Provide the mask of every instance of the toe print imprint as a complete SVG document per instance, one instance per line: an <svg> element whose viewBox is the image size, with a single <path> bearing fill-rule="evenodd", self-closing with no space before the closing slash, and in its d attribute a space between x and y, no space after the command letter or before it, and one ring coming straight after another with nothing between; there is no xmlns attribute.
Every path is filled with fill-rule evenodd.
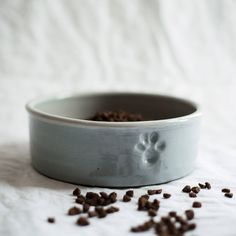
<svg viewBox="0 0 236 236"><path fill-rule="evenodd" d="M141 134L139 138L139 142L135 147L135 148L141 155L144 163L149 164L147 165L152 165L156 163L160 160L160 156L161 152L165 149L166 145L164 141L159 141L159 135L158 133L154 131L155 132L149 133Z"/></svg>

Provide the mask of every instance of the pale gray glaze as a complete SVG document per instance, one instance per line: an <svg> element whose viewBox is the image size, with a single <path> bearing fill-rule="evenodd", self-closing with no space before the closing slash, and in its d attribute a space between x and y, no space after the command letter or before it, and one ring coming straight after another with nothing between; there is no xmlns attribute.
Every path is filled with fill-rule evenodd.
<svg viewBox="0 0 236 236"><path fill-rule="evenodd" d="M198 148L199 130L201 113L195 104L184 100L164 96L141 94L124 94L118 93L108 94L103 94L76 95L69 97L42 99L32 101L27 106L30 116L30 138L32 162L35 169L49 177L73 183L94 186L119 187L127 187L157 184L170 181L185 176L193 170ZM152 121L116 123L98 122L81 120L92 116L96 111L122 108L129 111L142 113ZM170 116L179 116L174 119Z"/></svg>

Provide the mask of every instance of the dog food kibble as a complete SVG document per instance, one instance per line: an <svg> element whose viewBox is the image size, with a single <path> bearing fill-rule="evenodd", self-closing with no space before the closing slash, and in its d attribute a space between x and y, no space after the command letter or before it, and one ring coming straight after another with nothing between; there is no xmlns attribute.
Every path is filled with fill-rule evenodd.
<svg viewBox="0 0 236 236"><path fill-rule="evenodd" d="M98 112L92 117L88 120L98 121L115 122L127 122L138 121L142 121L144 120L142 116L139 114L130 113L125 111L121 111L123 110L119 111L110 111Z"/></svg>
<svg viewBox="0 0 236 236"><path fill-rule="evenodd" d="M192 220L194 217L194 211L192 210L186 210L185 213L186 217L188 220Z"/></svg>
<svg viewBox="0 0 236 236"><path fill-rule="evenodd" d="M198 197L197 196L197 194L193 192L190 192L189 195L189 197L194 198Z"/></svg>
<svg viewBox="0 0 236 236"><path fill-rule="evenodd" d="M123 197L123 202L127 202L131 201L131 197L125 194Z"/></svg>
<svg viewBox="0 0 236 236"><path fill-rule="evenodd" d="M176 217L177 213L174 211L170 211L169 214L170 217Z"/></svg>
<svg viewBox="0 0 236 236"><path fill-rule="evenodd" d="M201 183L198 184L201 189L205 189L206 187L206 185Z"/></svg>
<svg viewBox="0 0 236 236"><path fill-rule="evenodd" d="M193 201L192 207L195 208L201 208L202 206L201 202L199 202L195 201L194 203Z"/></svg>
<svg viewBox="0 0 236 236"><path fill-rule="evenodd" d="M209 182L205 182L205 185L207 189L211 189L211 184Z"/></svg>
<svg viewBox="0 0 236 236"><path fill-rule="evenodd" d="M148 195L161 194L162 190L163 189L158 189L156 190L149 190L147 191Z"/></svg>
<svg viewBox="0 0 236 236"><path fill-rule="evenodd" d="M77 220L77 224L81 226L85 226L89 225L89 222L87 218L85 217L81 217Z"/></svg>
<svg viewBox="0 0 236 236"><path fill-rule="evenodd" d="M225 193L224 196L228 198L232 198L233 197L233 193Z"/></svg>
<svg viewBox="0 0 236 236"><path fill-rule="evenodd" d="M167 199L171 197L171 194L165 193L163 194L163 198Z"/></svg>
<svg viewBox="0 0 236 236"><path fill-rule="evenodd" d="M83 206L83 212L86 213L89 211L90 205L86 203L84 203Z"/></svg>
<svg viewBox="0 0 236 236"><path fill-rule="evenodd" d="M226 188L223 188L222 191L224 193L230 193L230 189Z"/></svg>
<svg viewBox="0 0 236 236"><path fill-rule="evenodd" d="M192 187L191 190L192 192L196 193L196 194L200 192L200 188L196 186L194 187Z"/></svg>
<svg viewBox="0 0 236 236"><path fill-rule="evenodd" d="M96 217L98 215L96 211L90 211L89 210L88 215L89 218Z"/></svg>
<svg viewBox="0 0 236 236"><path fill-rule="evenodd" d="M194 230L196 228L196 224L194 223L192 223L188 225L188 230Z"/></svg>
<svg viewBox="0 0 236 236"><path fill-rule="evenodd" d="M149 209L148 211L148 215L152 217L156 216L157 214L155 210L153 209Z"/></svg>
<svg viewBox="0 0 236 236"><path fill-rule="evenodd" d="M109 197L112 203L116 202L117 197L117 193L115 192L113 192L109 194Z"/></svg>
<svg viewBox="0 0 236 236"><path fill-rule="evenodd" d="M81 213L81 209L80 209L77 207L73 207L68 210L68 215L72 215L70 216L74 215L77 215Z"/></svg>
<svg viewBox="0 0 236 236"><path fill-rule="evenodd" d="M119 210L119 208L117 207L112 206L106 209L106 213L110 214L113 213L120 211Z"/></svg>
<svg viewBox="0 0 236 236"><path fill-rule="evenodd" d="M81 194L81 190L79 188L75 188L73 192L74 197L75 196L79 196Z"/></svg>
<svg viewBox="0 0 236 236"><path fill-rule="evenodd" d="M103 207L95 207L95 211L97 212L98 216L98 218L105 218L107 216L107 212L105 211Z"/></svg>
<svg viewBox="0 0 236 236"><path fill-rule="evenodd" d="M134 191L132 190L128 190L127 192L126 190L126 195L130 197L133 197L134 195Z"/></svg>
<svg viewBox="0 0 236 236"><path fill-rule="evenodd" d="M55 223L55 219L56 218L50 217L47 219L48 223Z"/></svg>
<svg viewBox="0 0 236 236"><path fill-rule="evenodd" d="M182 190L182 192L189 193L191 192L191 187L188 185L186 185Z"/></svg>
<svg viewBox="0 0 236 236"><path fill-rule="evenodd" d="M83 204L85 201L85 197L83 196L78 196L76 200L76 203L81 204Z"/></svg>
<svg viewBox="0 0 236 236"><path fill-rule="evenodd" d="M109 197L107 193L105 192L100 192L101 197L105 198L103 199L108 199Z"/></svg>
<svg viewBox="0 0 236 236"><path fill-rule="evenodd" d="M148 231L151 227L152 229L153 224L154 224L153 220L151 220L146 222L145 222L141 225L136 226L138 227L133 227L131 228L131 232L141 232Z"/></svg>

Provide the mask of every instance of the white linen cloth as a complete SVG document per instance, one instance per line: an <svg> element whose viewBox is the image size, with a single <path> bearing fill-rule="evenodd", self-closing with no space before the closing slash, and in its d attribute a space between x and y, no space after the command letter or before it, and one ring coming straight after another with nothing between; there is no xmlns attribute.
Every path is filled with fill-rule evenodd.
<svg viewBox="0 0 236 236"><path fill-rule="evenodd" d="M192 174L184 178L158 187L173 195L169 200L161 200L160 216L171 210L182 212L190 207L193 200L180 191L185 184L195 185L200 182L209 181L212 185L212 190L201 191L198 198L203 204L202 208L196 210L197 229L188 235L207 235L232 236L236 235L236 143L235 139L236 129L236 111L235 107L236 95L236 1L231 0L197 1L181 0L177 1L133 0L99 0L63 0L54 1L44 0L12 0L8 1L0 0L0 187L0 236L83 235L96 235L100 236L113 235L135 235L129 231L130 227L141 223L148 218L146 213L136 211L137 197L145 192L148 187L135 189L135 199L130 203L119 202L115 204L121 208L120 212L100 220L92 219L89 227L79 227L75 225L76 217L65 216L68 208L74 205L71 193L75 185L59 182L40 175L31 167L28 144L27 115L24 109L24 104L33 97L63 92L110 91L140 91L169 94L191 99L201 104L204 115L199 153L196 169ZM225 198L221 192L221 187L229 187L235 195L232 199ZM53 215L56 219L56 224L47 224L46 218ZM89 190L100 192L100 188L81 187L84 193ZM120 199L126 190L117 190ZM153 230L139 235L154 235ZM104 191L113 191L111 188Z"/></svg>

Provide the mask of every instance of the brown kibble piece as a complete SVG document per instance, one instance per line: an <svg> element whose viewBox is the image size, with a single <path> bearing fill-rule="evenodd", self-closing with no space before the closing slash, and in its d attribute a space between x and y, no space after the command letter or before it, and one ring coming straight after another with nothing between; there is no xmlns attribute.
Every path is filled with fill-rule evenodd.
<svg viewBox="0 0 236 236"><path fill-rule="evenodd" d="M99 195L97 193L93 192L87 192L86 194L86 198L89 199L90 199L97 198L95 199L99 198Z"/></svg>
<svg viewBox="0 0 236 236"><path fill-rule="evenodd" d="M74 197L75 196L79 196L81 194L81 190L79 188L75 188L73 192Z"/></svg>
<svg viewBox="0 0 236 236"><path fill-rule="evenodd" d="M141 196L138 201L138 210L145 210L146 206L146 204L148 201L148 199L143 196Z"/></svg>
<svg viewBox="0 0 236 236"><path fill-rule="evenodd" d="M148 215L152 217L155 217L157 214L155 210L153 209L149 209L148 211Z"/></svg>
<svg viewBox="0 0 236 236"><path fill-rule="evenodd" d="M209 182L205 182L205 185L207 189L211 189L211 184Z"/></svg>
<svg viewBox="0 0 236 236"><path fill-rule="evenodd" d="M199 202L195 201L194 203L193 201L192 207L197 208L201 208L202 206L201 202Z"/></svg>
<svg viewBox="0 0 236 236"><path fill-rule="evenodd" d="M108 199L109 197L107 193L105 192L100 192L101 197L105 199Z"/></svg>
<svg viewBox="0 0 236 236"><path fill-rule="evenodd" d="M119 211L119 208L117 207L112 206L106 209L106 213L111 214L109 213L114 213Z"/></svg>
<svg viewBox="0 0 236 236"><path fill-rule="evenodd" d="M149 190L147 191L148 195L161 194L162 190L163 189L157 189L155 190Z"/></svg>
<svg viewBox="0 0 236 236"><path fill-rule="evenodd" d="M167 199L171 197L171 194L165 193L163 194L163 198Z"/></svg>
<svg viewBox="0 0 236 236"><path fill-rule="evenodd" d="M197 196L196 193L192 192L190 192L189 195L189 197L194 198L198 197Z"/></svg>
<svg viewBox="0 0 236 236"><path fill-rule="evenodd" d="M176 217L177 213L174 211L170 211L169 214L170 217Z"/></svg>
<svg viewBox="0 0 236 236"><path fill-rule="evenodd" d="M189 193L191 192L191 187L188 185L186 185L182 190L182 192Z"/></svg>
<svg viewBox="0 0 236 236"><path fill-rule="evenodd" d="M192 210L187 210L186 209L185 214L188 220L192 220L194 217L194 211Z"/></svg>
<svg viewBox="0 0 236 236"><path fill-rule="evenodd" d="M228 198L232 198L233 197L233 193L225 193L224 196Z"/></svg>
<svg viewBox="0 0 236 236"><path fill-rule="evenodd" d="M134 195L134 191L132 190L128 190L127 192L126 190L126 195L130 197L133 197Z"/></svg>
<svg viewBox="0 0 236 236"><path fill-rule="evenodd" d="M96 217L98 215L96 211L90 211L89 210L88 215L89 218Z"/></svg>
<svg viewBox="0 0 236 236"><path fill-rule="evenodd" d="M148 231L154 224L153 220L151 220L149 221L145 222L141 225L135 226L137 227L132 227L131 230L131 232L141 232Z"/></svg>
<svg viewBox="0 0 236 236"><path fill-rule="evenodd" d="M75 203L82 204L85 202L85 197L81 195L77 197L75 201L77 202Z"/></svg>
<svg viewBox="0 0 236 236"><path fill-rule="evenodd" d="M148 195L152 195L156 194L156 190L147 190Z"/></svg>
<svg viewBox="0 0 236 236"><path fill-rule="evenodd" d="M98 216L98 218L102 218L106 217L107 213L104 209L103 207L95 207L95 211L97 212Z"/></svg>
<svg viewBox="0 0 236 236"><path fill-rule="evenodd" d="M48 223L55 223L55 219L56 218L50 217L47 219Z"/></svg>
<svg viewBox="0 0 236 236"><path fill-rule="evenodd" d="M117 197L117 193L115 192L113 192L109 194L109 197L112 203L116 202Z"/></svg>
<svg viewBox="0 0 236 236"><path fill-rule="evenodd" d="M197 194L198 193L200 192L200 188L196 186L194 187L192 187L191 191Z"/></svg>
<svg viewBox="0 0 236 236"><path fill-rule="evenodd" d="M145 194L146 195L143 195L139 198L145 198L147 201L149 199L149 195Z"/></svg>
<svg viewBox="0 0 236 236"><path fill-rule="evenodd" d="M74 215L77 215L81 213L81 210L80 209L76 207L73 207L68 210L68 215L72 215L70 216Z"/></svg>
<svg viewBox="0 0 236 236"><path fill-rule="evenodd" d="M77 220L77 224L81 226L85 226L89 225L89 222L87 218L85 217L81 217Z"/></svg>
<svg viewBox="0 0 236 236"><path fill-rule="evenodd" d="M230 189L226 188L222 188L224 189L220 190L224 193L230 193Z"/></svg>
<svg viewBox="0 0 236 236"><path fill-rule="evenodd" d="M85 213L89 211L90 205L86 203L84 203L83 206L83 212Z"/></svg>
<svg viewBox="0 0 236 236"><path fill-rule="evenodd" d="M201 189L205 189L206 187L206 185L204 184L198 183L200 184L198 184Z"/></svg>
<svg viewBox="0 0 236 236"><path fill-rule="evenodd" d="M123 202L127 202L131 201L131 197L127 195L124 195L123 198Z"/></svg>
<svg viewBox="0 0 236 236"><path fill-rule="evenodd" d="M192 223L188 225L188 230L194 230L196 228L196 224L194 223Z"/></svg>

